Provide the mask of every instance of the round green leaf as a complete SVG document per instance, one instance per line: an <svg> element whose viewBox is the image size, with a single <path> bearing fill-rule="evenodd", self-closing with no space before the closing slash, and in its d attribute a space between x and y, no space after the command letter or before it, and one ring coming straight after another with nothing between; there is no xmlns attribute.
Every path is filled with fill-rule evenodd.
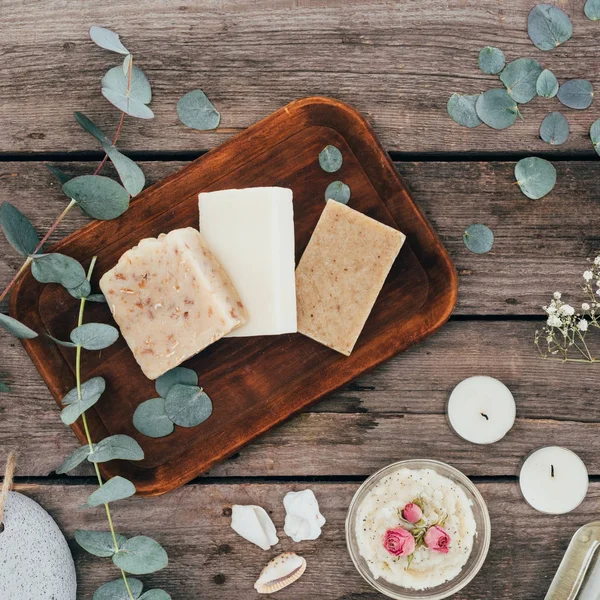
<svg viewBox="0 0 600 600"><path fill-rule="evenodd" d="M483 254L489 252L493 246L494 236L492 231L486 226L482 224L471 224L466 230L463 235L463 240L466 247L472 252L478 254Z"/></svg>
<svg viewBox="0 0 600 600"><path fill-rule="evenodd" d="M111 68L104 76L101 83L103 90L106 89L113 91L125 97L129 97L144 105L150 103L152 99L152 93L149 81L141 69L134 65L132 71L131 82L128 94L129 78L125 74L121 66Z"/></svg>
<svg viewBox="0 0 600 600"><path fill-rule="evenodd" d="M217 128L220 122L220 114L201 89L197 89L186 93L179 101L177 105L177 113L179 118L183 124L193 129L200 130L212 130Z"/></svg>
<svg viewBox="0 0 600 600"><path fill-rule="evenodd" d="M154 589L146 592L141 596L139 600L171 600L171 596L163 590L159 589Z"/></svg>
<svg viewBox="0 0 600 600"><path fill-rule="evenodd" d="M63 192L78 203L81 208L90 216L97 219L106 220L117 218L125 212L129 205L129 193L115 181L107 177L95 175L85 175L73 178L63 185Z"/></svg>
<svg viewBox="0 0 600 600"><path fill-rule="evenodd" d="M104 391L106 386L105 381L102 377L95 377L81 384L81 399L79 399L78 391L76 387L71 390L62 398L61 402L64 407L61 413L61 419L66 425L70 425L76 421L84 412L96 404Z"/></svg>
<svg viewBox="0 0 600 600"><path fill-rule="evenodd" d="M86 300L89 301L99 303L105 303L107 302L105 297L102 293L99 293L95 294L91 294L86 297Z"/></svg>
<svg viewBox="0 0 600 600"><path fill-rule="evenodd" d="M8 202L4 202L0 207L0 225L8 241L14 249L25 256L31 255L35 252L40 240L34 228L28 219L18 209Z"/></svg>
<svg viewBox="0 0 600 600"><path fill-rule="evenodd" d="M76 288L82 284L86 279L86 274L84 269L80 263L71 257L58 253L51 253L34 258L31 268L32 274L36 280L42 283L58 283L67 288Z"/></svg>
<svg viewBox="0 0 600 600"><path fill-rule="evenodd" d="M123 94L115 90L108 88L102 88L102 95L114 106L126 114L136 118L145 119L154 119L154 112L145 104L139 101L137 98Z"/></svg>
<svg viewBox="0 0 600 600"><path fill-rule="evenodd" d="M190 369L183 367L175 367L158 378L155 383L155 387L157 392L162 398L166 398L171 387L176 384L181 384L193 386L198 386L198 376L196 372Z"/></svg>
<svg viewBox="0 0 600 600"><path fill-rule="evenodd" d="M85 461L91 452L88 444L80 447L67 458L56 471L57 474L63 474L67 473L75 468L84 461Z"/></svg>
<svg viewBox="0 0 600 600"><path fill-rule="evenodd" d="M478 116L476 110L476 102L480 95L462 95L455 92L449 99L447 105L447 111L450 117L456 122L461 125L471 128L477 127L482 122Z"/></svg>
<svg viewBox="0 0 600 600"><path fill-rule="evenodd" d="M514 124L519 112L517 104L508 94L505 89L493 89L482 93L477 100L476 105L477 114L482 121L489 126L495 129L504 129Z"/></svg>
<svg viewBox="0 0 600 600"><path fill-rule="evenodd" d="M175 384L169 391L165 403L165 412L174 424L184 427L194 427L207 420L212 413L212 402L206 393L199 387L180 384Z"/></svg>
<svg viewBox="0 0 600 600"><path fill-rule="evenodd" d="M588 19L593 21L600 20L600 0L587 0L585 4L584 9L585 14Z"/></svg>
<svg viewBox="0 0 600 600"><path fill-rule="evenodd" d="M332 173L338 171L341 167L343 163L343 159L341 151L336 147L332 145L327 145L319 154L319 163L321 168L328 173Z"/></svg>
<svg viewBox="0 0 600 600"><path fill-rule="evenodd" d="M86 278L81 284L75 287L71 288L66 288L70 295L78 299L84 298L88 298L91 290L91 284Z"/></svg>
<svg viewBox="0 0 600 600"><path fill-rule="evenodd" d="M530 11L528 18L528 34L533 44L542 51L549 51L570 39L573 32L572 24L568 16L558 7L548 4L539 4Z"/></svg>
<svg viewBox="0 0 600 600"><path fill-rule="evenodd" d="M560 86L557 95L559 101L564 105L570 108L582 110L588 108L591 104L593 100L593 91L592 84L587 80L575 79L567 81Z"/></svg>
<svg viewBox="0 0 600 600"><path fill-rule="evenodd" d="M590 128L590 138L594 146L595 151L600 155L600 118L594 122Z"/></svg>
<svg viewBox="0 0 600 600"><path fill-rule="evenodd" d="M536 83L536 91L538 96L546 98L554 97L558 93L559 85L557 79L553 73L549 69L544 69L539 76Z"/></svg>
<svg viewBox="0 0 600 600"><path fill-rule="evenodd" d="M91 26L89 32L90 37L99 47L122 54L129 54L129 52L121 42L118 34L106 28L95 26Z"/></svg>
<svg viewBox="0 0 600 600"><path fill-rule="evenodd" d="M110 531L102 532L86 530L76 530L75 535L75 539L80 546L89 553L95 556L104 558L113 556L118 550L114 545L114 540ZM116 534L118 548L121 548L127 541L127 537Z"/></svg>
<svg viewBox="0 0 600 600"><path fill-rule="evenodd" d="M28 327L19 321L7 315L0 313L0 326L1 326L19 339L32 339L38 336L38 334Z"/></svg>
<svg viewBox="0 0 600 600"><path fill-rule="evenodd" d="M136 493L136 489L133 483L127 479L120 476L115 476L107 481L89 496L86 503L83 507L93 507L124 499L132 496Z"/></svg>
<svg viewBox="0 0 600 600"><path fill-rule="evenodd" d="M531 199L540 199L549 193L553 188L556 182L556 171L553 165L549 161L536 157L530 157L520 160L515 167L515 176L518 184L524 194Z"/></svg>
<svg viewBox="0 0 600 600"><path fill-rule="evenodd" d="M92 600L132 600L122 577L111 582L106 583L96 590ZM142 592L143 586L142 582L136 578L127 578L134 600L138 600Z"/></svg>
<svg viewBox="0 0 600 600"><path fill-rule="evenodd" d="M479 54L478 61L479 67L485 74L498 74L504 68L505 62L505 57L503 52L499 49L494 47L487 46L482 48Z"/></svg>
<svg viewBox="0 0 600 600"><path fill-rule="evenodd" d="M351 196L351 192L349 186L344 183L340 181L334 181L327 186L325 193L325 200L334 200L343 204L347 204Z"/></svg>
<svg viewBox="0 0 600 600"><path fill-rule="evenodd" d="M139 575L153 573L167 566L168 562L167 554L160 544L151 538L144 536L137 536L127 540L113 556L113 561L116 566L126 572Z"/></svg>
<svg viewBox="0 0 600 600"><path fill-rule="evenodd" d="M94 451L87 456L89 461L95 463L100 463L118 459L123 460L142 460L144 457L144 453L138 442L129 436L121 434L116 434L103 439L94 446Z"/></svg>
<svg viewBox="0 0 600 600"><path fill-rule="evenodd" d="M71 332L70 337L71 341L77 345L82 347L87 350L100 350L108 347L114 343L119 337L119 333L117 329L110 325L99 323L86 323L76 328Z"/></svg>
<svg viewBox="0 0 600 600"><path fill-rule="evenodd" d="M133 423L137 430L151 438L158 438L166 436L172 433L174 429L174 424L167 415L165 409L165 400L162 398L155 398L146 401L139 405L133 415Z"/></svg>
<svg viewBox="0 0 600 600"><path fill-rule="evenodd" d="M527 103L535 97L537 80L543 70L539 62L534 59L526 58L520 58L513 61L507 65L500 75L500 79L506 87L507 92L512 99L519 103Z"/></svg>
<svg viewBox="0 0 600 600"><path fill-rule="evenodd" d="M553 145L560 145L567 141L569 133L569 127L567 119L559 112L552 112L545 117L542 122L540 128L540 136L543 141Z"/></svg>

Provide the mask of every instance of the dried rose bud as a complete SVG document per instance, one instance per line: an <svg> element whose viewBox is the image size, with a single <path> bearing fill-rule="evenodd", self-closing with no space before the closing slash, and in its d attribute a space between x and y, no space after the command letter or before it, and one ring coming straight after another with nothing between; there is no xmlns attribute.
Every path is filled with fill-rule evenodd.
<svg viewBox="0 0 600 600"><path fill-rule="evenodd" d="M416 503L411 502L406 504L402 512L403 518L411 523L416 523L421 520L422 516L422 510Z"/></svg>
<svg viewBox="0 0 600 600"><path fill-rule="evenodd" d="M436 525L429 528L424 536L424 540L427 547L434 551L446 554L449 550L450 541L450 537L447 531L443 528L437 525Z"/></svg>
<svg viewBox="0 0 600 600"><path fill-rule="evenodd" d="M407 556L413 553L415 549L415 540L412 534L407 530L401 527L387 530L384 537L383 544L386 550L391 554L395 556Z"/></svg>

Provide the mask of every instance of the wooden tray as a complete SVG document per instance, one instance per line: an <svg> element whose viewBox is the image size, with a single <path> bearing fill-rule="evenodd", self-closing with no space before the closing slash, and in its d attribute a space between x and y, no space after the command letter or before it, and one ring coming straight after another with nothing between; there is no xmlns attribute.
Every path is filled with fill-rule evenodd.
<svg viewBox="0 0 600 600"><path fill-rule="evenodd" d="M213 400L214 412L210 419L195 428L179 428L166 438L152 439L137 432L132 423L133 412L140 403L156 395L153 382L145 378L123 340L102 352L83 352L82 377L103 376L108 384L105 394L88 415L93 439L123 432L137 439L146 453L142 462L115 461L101 465L106 478L119 474L132 480L141 496L168 492L205 472L261 434L361 374L402 351L437 329L448 319L457 299L457 276L446 250L414 202L364 117L340 101L315 97L293 102L140 194L123 217L112 221L96 221L64 239L51 249L73 256L87 266L92 256L99 256L92 284L96 291L98 278L116 263L121 254L144 238L186 226L198 227L197 193L202 191L272 185L292 188L294 196L296 259L300 258L323 208L325 187L336 178L346 182L353 193L348 205L404 232L408 236L350 358L343 356L299 334L268 337L222 339L184 364L200 373L200 383ZM57 338L65 339L76 324L78 303L59 286L38 284L28 272L17 285L11 297L10 314L39 332L45 329ZM74 350L56 345L43 336L22 343L57 401L74 386ZM345 161L339 173L327 174L318 165L318 153L329 143L341 149ZM85 321L113 322L107 305L87 303ZM72 428L81 442L85 440L80 420Z"/></svg>

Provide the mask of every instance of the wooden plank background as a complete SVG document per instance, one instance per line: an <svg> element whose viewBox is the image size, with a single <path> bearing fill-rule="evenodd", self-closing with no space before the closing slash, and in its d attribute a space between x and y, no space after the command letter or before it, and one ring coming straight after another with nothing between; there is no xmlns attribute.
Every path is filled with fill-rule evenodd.
<svg viewBox="0 0 600 600"><path fill-rule="evenodd" d="M477 51L486 44L501 47L509 61L524 55L537 58L560 78L589 78L597 89L600 81L597 65L600 25L584 18L581 0L554 0L573 18L574 38L549 54L538 51L527 38L525 22L535 0L258 0L250 3L242 0L106 0L101 3L22 0L17 10L0 0L0 201L10 201L26 213L41 232L47 229L66 201L43 164L58 164L71 174L91 173L101 156L94 140L73 121L73 110L82 110L108 132L113 131L119 114L101 97L99 81L119 58L92 45L86 33L92 23L116 29L153 84L154 121L126 120L120 146L140 161L150 184L290 101L310 94L329 95L350 103L366 115L454 259L461 280L459 301L451 322L435 336L384 365L264 437L204 477L162 498L125 500L114 507L117 528L125 534L149 534L165 544L170 556L170 567L142 580L167 589L176 600L255 598L252 585L264 563L273 555L250 546L229 529L229 509L233 503L256 503L270 510L280 532L283 524L282 496L291 489L314 488L328 522L321 539L296 545L282 534L280 547L304 554L310 567L304 577L284 593L288 599L374 600L379 597L355 572L345 550L343 524L349 500L361 481L375 470L397 459L428 456L448 461L472 476L489 504L493 530L492 548L482 571L457 599L528 600L542 598L572 534L579 526L597 518L600 507L598 367L540 360L532 336L542 321L540 306L559 288L574 304L586 261L600 250L599 163L589 140L588 127L600 114L597 99L588 111L567 110L555 100L536 99L523 107L524 121L500 133L483 126L470 130L458 126L446 116L446 101L452 92L476 93L500 85L496 77L482 74L477 68ZM84 467L70 476L57 477L53 471L77 445L72 433L62 426L55 403L18 342L1 332L0 378L8 381L12 392L0 394L0 464L11 449L19 452L18 489L39 501L58 520L75 554L80 586L78 600L90 599L96 586L116 576L110 561L88 557L72 540L75 528L106 528L102 511L76 509L93 489L92 473ZM580 453L593 477L590 492L581 507L565 517L542 515L529 508L520 496L516 477L523 457L534 448L550 444L564 445ZM504 380L517 398L517 424L504 440L487 448L468 444L452 433L444 417L448 394L460 379L484 373ZM528 200L514 184L514 161L532 153L552 158L559 174L556 189L541 201ZM179 124L174 107L184 92L202 86L223 115L217 132L197 133ZM564 146L549 147L537 135L544 114L561 109L569 120L572 135ZM475 221L490 225L496 237L493 252L481 257L468 253L461 240L463 230ZM0 241L0 282L7 282L21 262L2 237ZM89 220L75 208L51 238L54 242Z"/></svg>

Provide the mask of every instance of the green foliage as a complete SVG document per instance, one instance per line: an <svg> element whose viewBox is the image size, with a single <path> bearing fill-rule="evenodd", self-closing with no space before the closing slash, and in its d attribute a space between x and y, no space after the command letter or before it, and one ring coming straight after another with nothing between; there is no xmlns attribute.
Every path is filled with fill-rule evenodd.
<svg viewBox="0 0 600 600"><path fill-rule="evenodd" d="M151 538L146 536L138 536L129 539L120 545L119 549L113 556L113 561L115 565L126 572L137 575L153 573L167 566L168 562L167 554L160 544Z"/></svg>
<svg viewBox="0 0 600 600"><path fill-rule="evenodd" d="M453 120L459 124L469 128L474 128L482 123L476 111L476 103L480 95L462 95L458 93L453 93L449 99L447 105L447 112Z"/></svg>
<svg viewBox="0 0 600 600"><path fill-rule="evenodd" d="M477 100L476 105L477 116L487 125L495 129L501 130L513 125L519 113L519 110L516 101L512 99L504 89L493 89L482 93Z"/></svg>
<svg viewBox="0 0 600 600"><path fill-rule="evenodd" d="M587 0L584 6L584 10L586 17L590 20L595 21L600 20L600 0Z"/></svg>
<svg viewBox="0 0 600 600"><path fill-rule="evenodd" d="M117 434L105 438L93 446L95 450L88 455L88 461L95 463L101 463L113 460L143 460L144 453L138 442L129 436L122 434Z"/></svg>
<svg viewBox="0 0 600 600"><path fill-rule="evenodd" d="M67 289L79 287L86 279L86 274L81 264L76 260L68 256L58 253L52 253L36 257L31 266L32 274L36 280L42 283L58 283Z"/></svg>
<svg viewBox="0 0 600 600"><path fill-rule="evenodd" d="M117 329L110 325L99 323L86 323L76 328L71 332L70 337L71 341L75 344L82 347L87 350L100 350L108 347L114 343L119 337L119 333Z"/></svg>
<svg viewBox="0 0 600 600"><path fill-rule="evenodd" d="M539 62L534 59L526 58L520 58L513 61L507 65L500 75L500 79L505 85L508 95L514 100L519 103L526 103L533 99L537 92L536 86L538 78L543 70Z"/></svg>
<svg viewBox="0 0 600 600"><path fill-rule="evenodd" d="M595 150L600 156L600 118L591 125L590 130L590 138L593 144Z"/></svg>
<svg viewBox="0 0 600 600"><path fill-rule="evenodd" d="M556 171L553 165L549 161L536 157L530 157L520 160L515 167L515 177L519 186L524 194L531 199L540 199L549 193L553 188L556 182Z"/></svg>
<svg viewBox="0 0 600 600"><path fill-rule="evenodd" d="M48 170L53 174L60 183L62 187L62 185L71 179L71 177L65 174L62 170L57 167L50 165L45 165Z"/></svg>
<svg viewBox="0 0 600 600"><path fill-rule="evenodd" d="M546 116L542 122L540 129L540 136L542 140L552 145L560 145L567 141L569 133L569 127L567 119L559 112L552 112Z"/></svg>
<svg viewBox="0 0 600 600"><path fill-rule="evenodd" d="M20 339L32 339L38 336L38 334L24 324L13 318L0 312L0 325L16 337Z"/></svg>
<svg viewBox="0 0 600 600"><path fill-rule="evenodd" d="M25 256L30 256L35 252L40 240L33 226L27 218L18 209L8 202L4 202L0 207L0 225L8 241L15 250Z"/></svg>
<svg viewBox="0 0 600 600"><path fill-rule="evenodd" d="M198 130L212 130L217 128L220 122L220 114L201 89L197 89L186 93L179 101L177 105L177 113L181 122L188 127Z"/></svg>
<svg viewBox="0 0 600 600"><path fill-rule="evenodd" d="M91 217L102 220L110 220L121 216L127 209L129 205L129 195L126 189L110 178L97 175L84 175L73 178L63 185L63 192L72 199Z"/></svg>
<svg viewBox="0 0 600 600"><path fill-rule="evenodd" d="M139 405L135 411L133 417L133 423L137 430L151 438L158 438L163 437L172 433L174 429L174 424L166 413L164 398L155 398L146 401Z"/></svg>
<svg viewBox="0 0 600 600"><path fill-rule="evenodd" d="M548 4L539 4L530 11L528 18L528 33L531 40L534 45L541 50L545 51L549 51L570 39L573 32L572 24L568 16L558 7Z"/></svg>
<svg viewBox="0 0 600 600"><path fill-rule="evenodd" d="M184 367L176 367L157 378L155 384L156 390L159 396L166 399L169 391L174 384L181 384L193 386L198 386L198 376L195 371Z"/></svg>
<svg viewBox="0 0 600 600"><path fill-rule="evenodd" d="M341 151L336 147L332 145L327 145L319 154L319 163L321 168L328 173L332 173L338 171L341 167L343 163L343 159Z"/></svg>
<svg viewBox="0 0 600 600"><path fill-rule="evenodd" d="M497 74L501 72L505 64L505 57L503 52L497 48L488 46L482 48L478 57L478 64L481 71L487 74Z"/></svg>
<svg viewBox="0 0 600 600"><path fill-rule="evenodd" d="M131 82L129 82L129 72L126 76L122 67L115 67L109 70L102 79L102 93L106 99L123 112L134 117L144 119L152 119L154 116L152 110L146 105L151 102L152 96L150 83L144 73L137 66L133 65L131 69Z"/></svg>
<svg viewBox="0 0 600 600"><path fill-rule="evenodd" d="M564 105L570 108L582 110L588 108L591 104L593 100L593 91L592 84L587 80L577 79L567 81L560 86L557 95L559 101Z"/></svg>
<svg viewBox="0 0 600 600"><path fill-rule="evenodd" d="M334 181L327 186L325 193L325 199L326 201L330 199L334 200L343 204L347 204L351 196L351 192L349 186L341 181Z"/></svg>
<svg viewBox="0 0 600 600"><path fill-rule="evenodd" d="M538 96L546 98L554 97L558 93L559 85L557 79L553 73L549 69L544 69L539 76L536 83L536 91Z"/></svg>
<svg viewBox="0 0 600 600"><path fill-rule="evenodd" d="M90 38L100 47L117 53L129 55L129 52L122 43L118 34L108 29L97 26L92 26L89 31Z"/></svg>
<svg viewBox="0 0 600 600"><path fill-rule="evenodd" d="M169 391L165 403L165 411L170 420L177 425L184 427L194 427L200 424L209 418L212 413L212 402L206 393L199 387L179 384L175 384Z"/></svg>
<svg viewBox="0 0 600 600"><path fill-rule="evenodd" d="M92 600L132 600L123 579L119 579L107 583L102 586L95 592ZM138 600L143 589L143 585L141 581L135 578L127 578L134 600Z"/></svg>
<svg viewBox="0 0 600 600"><path fill-rule="evenodd" d="M95 377L81 384L81 399L76 386L71 390L62 398L61 402L64 407L61 413L61 419L65 425L70 425L76 421L84 412L96 404L104 391L106 386L104 378L100 377Z"/></svg>
<svg viewBox="0 0 600 600"><path fill-rule="evenodd" d="M89 496L86 503L83 507L94 507L127 498L134 495L136 491L134 484L127 479L120 476L115 476L107 481Z"/></svg>
<svg viewBox="0 0 600 600"><path fill-rule="evenodd" d="M88 457L91 451L89 445L84 445L86 446L82 446L75 451L62 463L60 467L56 469L56 474L64 474L69 472L78 466L85 461Z"/></svg>
<svg viewBox="0 0 600 600"><path fill-rule="evenodd" d="M105 558L112 557L127 541L126 537L116 533L117 548L116 548L111 531L103 532L84 530L76 530L75 535L75 539L80 546L89 553L95 556Z"/></svg>
<svg viewBox="0 0 600 600"><path fill-rule="evenodd" d="M493 232L486 226L482 224L471 224L466 230L463 235L463 241L466 247L472 252L477 254L481 254L489 252L493 246L494 238Z"/></svg>

